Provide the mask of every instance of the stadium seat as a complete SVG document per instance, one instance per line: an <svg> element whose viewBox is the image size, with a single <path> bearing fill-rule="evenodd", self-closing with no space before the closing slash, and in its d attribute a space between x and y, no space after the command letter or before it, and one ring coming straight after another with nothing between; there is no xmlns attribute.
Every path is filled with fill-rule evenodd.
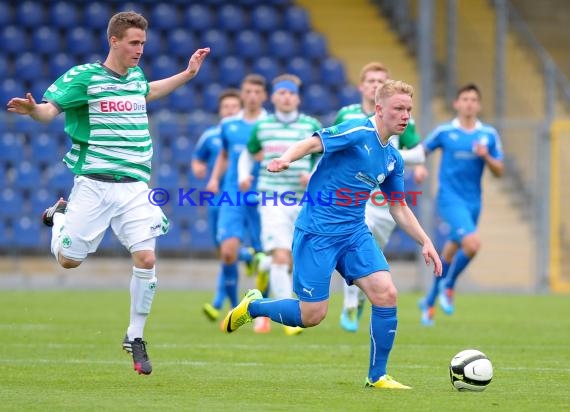
<svg viewBox="0 0 570 412"><path fill-rule="evenodd" d="M0 101L5 103L9 101L12 97L24 97L26 91L21 81L17 81L12 78L7 78L0 81Z"/></svg>
<svg viewBox="0 0 570 412"><path fill-rule="evenodd" d="M194 251L202 251L211 250L214 246L214 241L212 238L211 231L209 227L206 219L197 219L190 227L190 249Z"/></svg>
<svg viewBox="0 0 570 412"><path fill-rule="evenodd" d="M38 188L31 192L30 197L31 216L34 217L36 216L39 217L45 209L53 204L56 198L56 197L50 190L43 188Z"/></svg>
<svg viewBox="0 0 570 412"><path fill-rule="evenodd" d="M246 17L245 13L242 8L234 4L225 4L218 9L217 14L218 19L217 22L217 27L221 30L232 33L236 33L241 31L245 28L246 24Z"/></svg>
<svg viewBox="0 0 570 412"><path fill-rule="evenodd" d="M177 195L177 190L179 186L179 178L177 170L175 165L166 164L162 163L159 167L157 171L155 171L156 176L155 181L155 187L164 189L168 191L171 197Z"/></svg>
<svg viewBox="0 0 570 412"><path fill-rule="evenodd" d="M158 56L163 52L162 37L159 31L149 28L146 32L146 41L144 45L143 54L143 59L153 59ZM108 44L106 39L104 44Z"/></svg>
<svg viewBox="0 0 570 412"><path fill-rule="evenodd" d="M253 72L263 76L267 82L271 82L275 77L281 74L280 66L274 59L267 57L261 57L254 61L252 69Z"/></svg>
<svg viewBox="0 0 570 412"><path fill-rule="evenodd" d="M184 86L177 89L169 95L169 109L177 112L184 113L188 113L196 108L196 93L191 85L192 81Z"/></svg>
<svg viewBox="0 0 570 412"><path fill-rule="evenodd" d="M311 30L309 16L307 12L304 8L296 6L287 8L285 13L284 20L284 27L287 31L300 34L305 33Z"/></svg>
<svg viewBox="0 0 570 412"><path fill-rule="evenodd" d="M30 139L30 147L31 151L29 160L35 163L43 163L50 164L58 160L59 153L58 142L50 134L43 132L45 133L40 133L34 136Z"/></svg>
<svg viewBox="0 0 570 412"><path fill-rule="evenodd" d="M159 80L173 75L179 73L180 69L179 65L176 59L167 54L163 54L154 59L151 64L151 68L153 79Z"/></svg>
<svg viewBox="0 0 570 412"><path fill-rule="evenodd" d="M297 41L293 35L285 31L278 30L274 32L269 35L268 44L268 54L275 57L285 59L289 59L295 57L298 53L298 48Z"/></svg>
<svg viewBox="0 0 570 412"><path fill-rule="evenodd" d="M56 3L51 5L50 10L50 17L49 22L50 26L57 28L64 29L73 27L77 26L83 22L79 20L79 16L76 7L71 3L63 1L60 1Z"/></svg>
<svg viewBox="0 0 570 412"><path fill-rule="evenodd" d="M43 95L47 90L49 87L53 82L48 80L46 77L42 77L33 81L31 84L30 91L34 97L38 102L42 100Z"/></svg>
<svg viewBox="0 0 570 412"><path fill-rule="evenodd" d="M174 6L165 2L157 2L150 12L150 21L155 29L162 30L169 30L174 27L178 27L178 20L179 14Z"/></svg>
<svg viewBox="0 0 570 412"><path fill-rule="evenodd" d="M66 53L61 52L48 59L48 69L50 80L54 81L62 75L69 69L77 64L76 58Z"/></svg>
<svg viewBox="0 0 570 412"><path fill-rule="evenodd" d="M102 1L97 2L91 2L87 4L84 10L85 26L91 29L101 29L106 30L108 23L109 17L111 14L108 4Z"/></svg>
<svg viewBox="0 0 570 412"><path fill-rule="evenodd" d="M179 135L173 142L171 147L172 151L172 164L177 167L189 168L191 160L194 147L193 141L189 137L185 135Z"/></svg>
<svg viewBox="0 0 570 412"><path fill-rule="evenodd" d="M201 33L213 27L213 18L209 8L202 4L191 4L186 10L184 14L184 26L191 29L197 33Z"/></svg>
<svg viewBox="0 0 570 412"><path fill-rule="evenodd" d="M160 252L161 249L167 250L171 252L185 252L189 250L188 242L177 222L173 220L170 220L170 225L169 232L165 235L161 236L160 240L157 243L157 250Z"/></svg>
<svg viewBox="0 0 570 412"><path fill-rule="evenodd" d="M13 69L11 70L9 69L8 64L9 60L5 54L0 54L0 79L11 77L13 73Z"/></svg>
<svg viewBox="0 0 570 412"><path fill-rule="evenodd" d="M168 53L173 56L180 57L187 59L193 54L197 47L194 38L189 30L178 28L168 33L167 38L167 45Z"/></svg>
<svg viewBox="0 0 570 412"><path fill-rule="evenodd" d="M28 81L43 77L43 73L42 73L44 65L42 58L38 54L26 52L17 57L14 62L14 70L18 78L18 79Z"/></svg>
<svg viewBox="0 0 570 412"><path fill-rule="evenodd" d="M12 244L12 239L10 235L9 234L8 228L5 222L5 221L0 219L0 249L4 249L8 247L8 246Z"/></svg>
<svg viewBox="0 0 570 412"><path fill-rule="evenodd" d="M281 25L280 18L276 9L269 5L261 4L252 10L250 17L253 29L265 33L272 32L272 31L280 29Z"/></svg>
<svg viewBox="0 0 570 412"><path fill-rule="evenodd" d="M202 65L196 77L192 79L193 86L205 86L209 84L217 79L217 67L211 60L207 59L202 63Z"/></svg>
<svg viewBox="0 0 570 412"><path fill-rule="evenodd" d="M50 192L54 199L62 196L67 198L72 187L73 183L74 175L65 164L54 159L55 163L47 169L47 180L46 187Z"/></svg>
<svg viewBox="0 0 570 412"><path fill-rule="evenodd" d="M100 51L101 48L98 43L96 45L94 36L91 30L83 27L78 27L67 30L66 35L66 52L71 53L76 56L87 56L96 52Z"/></svg>
<svg viewBox="0 0 570 412"><path fill-rule="evenodd" d="M16 133L21 134L26 134L31 135L31 137L35 136L39 132L46 129L45 124L35 121L31 117L27 116L21 116L19 115L14 117L13 122L13 129Z"/></svg>
<svg viewBox="0 0 570 412"><path fill-rule="evenodd" d="M35 29L35 28L44 24L45 15L44 10L40 2L28 1L24 1L17 6L15 19L15 23L20 27Z"/></svg>
<svg viewBox="0 0 570 412"><path fill-rule="evenodd" d="M337 98L339 102L339 107L341 107L352 104L360 103L361 99L361 95L359 90L355 87L351 85L344 85L337 91Z"/></svg>
<svg viewBox="0 0 570 412"><path fill-rule="evenodd" d="M116 5L116 10L121 11L134 11L148 17L152 14L149 10L149 5L143 2L139 1L123 1ZM151 25L154 26L154 20L155 19L151 20Z"/></svg>
<svg viewBox="0 0 570 412"><path fill-rule="evenodd" d="M224 88L220 84L216 83L212 83L205 87L203 94L203 109L211 113L218 113L218 99L220 95Z"/></svg>
<svg viewBox="0 0 570 412"><path fill-rule="evenodd" d="M42 249L45 247L49 246L45 236L42 236L40 229L40 224L37 219L33 219L27 216L23 216L15 222L13 226L14 234L14 243L17 247L29 249Z"/></svg>
<svg viewBox="0 0 570 412"><path fill-rule="evenodd" d="M313 73L313 67L311 63L306 59L302 57L295 57L291 59L287 65L287 72L295 75L299 77L305 86L307 86L312 83L314 78Z"/></svg>
<svg viewBox="0 0 570 412"><path fill-rule="evenodd" d="M19 53L23 50L28 50L27 41L28 37L25 30L16 26L12 25L7 25L9 26L4 26L1 32L0 39L4 53L10 53L14 54Z"/></svg>
<svg viewBox="0 0 570 412"><path fill-rule="evenodd" d="M238 87L243 79L247 73L246 67L243 60L233 56L229 56L222 59L219 64L219 79L221 84L226 87Z"/></svg>
<svg viewBox="0 0 570 412"><path fill-rule="evenodd" d="M12 6L7 3L9 2L0 2L0 27L5 27L12 23L12 18L11 14Z"/></svg>
<svg viewBox="0 0 570 412"><path fill-rule="evenodd" d="M46 55L50 55L59 52L61 48L60 36L57 29L47 26L43 26L33 31L32 36L31 49L36 53Z"/></svg>
<svg viewBox="0 0 570 412"><path fill-rule="evenodd" d="M251 30L245 30L237 33L235 40L235 45L236 53L241 56L245 58L257 58L263 55L265 47L264 46L263 41L259 33Z"/></svg>
<svg viewBox="0 0 570 412"><path fill-rule="evenodd" d="M16 219L21 215L22 211L22 206L24 202L24 199L20 191L16 190L13 188L7 187L9 188L3 188L0 192L0 200L2 203L2 208L0 208L0 217L6 219Z"/></svg>
<svg viewBox="0 0 570 412"><path fill-rule="evenodd" d="M309 114L318 116L326 114L332 110L333 106L332 97L327 88L318 84L310 84L302 93L302 105L303 111Z"/></svg>
<svg viewBox="0 0 570 412"><path fill-rule="evenodd" d="M209 127L217 123L218 123L217 113L210 113L203 110L195 110L186 117L186 124L185 126L187 135L192 138L196 141L203 132Z"/></svg>
<svg viewBox="0 0 570 412"><path fill-rule="evenodd" d="M23 161L17 167L15 171L16 172L15 177L17 183L17 187L21 189L26 190L32 191L38 188L41 183L41 173L36 163L37 162Z"/></svg>
<svg viewBox="0 0 570 412"><path fill-rule="evenodd" d="M210 29L203 33L201 37L201 41L202 47L210 47L211 49L210 55L215 58L220 58L225 56L231 54L230 45L226 34L222 31L215 29Z"/></svg>
<svg viewBox="0 0 570 412"><path fill-rule="evenodd" d="M326 40L323 35L315 32L308 32L303 38L301 42L302 53L306 58L313 59L324 59L327 55L327 44Z"/></svg>
<svg viewBox="0 0 570 412"><path fill-rule="evenodd" d="M322 62L320 68L320 81L327 85L333 86L342 85L346 83L346 78L344 68L342 62L335 58L331 57L326 57Z"/></svg>

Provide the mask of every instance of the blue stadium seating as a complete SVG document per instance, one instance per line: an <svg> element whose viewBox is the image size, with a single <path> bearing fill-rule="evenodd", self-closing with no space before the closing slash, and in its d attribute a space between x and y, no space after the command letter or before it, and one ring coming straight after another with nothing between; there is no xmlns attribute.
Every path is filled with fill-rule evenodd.
<svg viewBox="0 0 570 412"><path fill-rule="evenodd" d="M313 82L314 78L313 71L313 65L306 59L302 57L293 57L287 65L287 72L295 75L300 78L304 85L309 85Z"/></svg>
<svg viewBox="0 0 570 412"><path fill-rule="evenodd" d="M24 202L24 199L21 192L12 188L8 187L1 190L0 193L0 200L2 203L2 208L0 208L0 218L9 219L15 219L19 217L22 213L22 206Z"/></svg>
<svg viewBox="0 0 570 412"><path fill-rule="evenodd" d="M9 61L6 55L2 54L0 54L0 79L2 79L8 77L12 75L13 70L9 70L9 69L8 65Z"/></svg>
<svg viewBox="0 0 570 412"><path fill-rule="evenodd" d="M183 113L187 113L197 108L196 99L197 94L191 85L193 83L191 82L186 85L175 90L169 97L169 108L174 111Z"/></svg>
<svg viewBox="0 0 570 412"><path fill-rule="evenodd" d="M50 80L54 81L62 75L72 67L78 64L78 63L75 57L70 55L67 53L62 52L55 55L48 59L48 73Z"/></svg>
<svg viewBox="0 0 570 412"><path fill-rule="evenodd" d="M239 87L242 80L247 74L247 70L243 59L238 58L233 56L229 56L224 58L220 61L219 68L219 77L222 82L222 85L226 87Z"/></svg>
<svg viewBox="0 0 570 412"><path fill-rule="evenodd" d="M8 247L12 242L11 236L9 234L8 228L5 222L5 221L0 219L0 249L3 249Z"/></svg>
<svg viewBox="0 0 570 412"><path fill-rule="evenodd" d="M355 87L351 85L345 85L339 88L337 95L337 98L339 102L339 107L341 107L352 104L361 103L361 98L360 91Z"/></svg>
<svg viewBox="0 0 570 412"><path fill-rule="evenodd" d="M151 64L151 70L153 79L157 79L155 80L166 78L178 73L181 69L179 64L177 60L169 55L163 54L154 59Z"/></svg>
<svg viewBox="0 0 570 412"><path fill-rule="evenodd" d="M266 81L270 82L277 76L281 73L280 65L274 59L267 57L262 57L254 61L252 68L252 72L259 74L265 77Z"/></svg>
<svg viewBox="0 0 570 412"><path fill-rule="evenodd" d="M44 188L37 188L31 192L30 197L30 208L31 206L30 215L33 217L37 217L39 218L45 209L53 204L57 196L48 190Z"/></svg>
<svg viewBox="0 0 570 412"><path fill-rule="evenodd" d="M97 52L101 49L99 45L96 41L91 30L83 27L78 27L67 30L66 39L66 51L76 56L87 56Z"/></svg>
<svg viewBox="0 0 570 412"><path fill-rule="evenodd" d="M171 147L172 153L171 164L178 167L188 167L191 161L194 144L187 135L181 135L174 139Z"/></svg>
<svg viewBox="0 0 570 412"><path fill-rule="evenodd" d="M214 246L214 241L211 235L211 231L206 220L204 219L197 219L190 227L190 249L194 251L202 251L211 250Z"/></svg>
<svg viewBox="0 0 570 412"><path fill-rule="evenodd" d="M20 79L26 81L30 81L39 78L43 77L43 70L44 66L42 58L38 54L27 52L21 54L15 59L14 64L14 69Z"/></svg>
<svg viewBox="0 0 570 412"><path fill-rule="evenodd" d="M0 5L0 27L5 27L9 24L11 23L11 6L8 5L8 2L1 2Z"/></svg>
<svg viewBox="0 0 570 412"><path fill-rule="evenodd" d="M30 140L31 155L30 160L35 163L45 163L49 164L53 163L58 159L59 153L59 149L57 140L53 138L54 137L47 133L40 133L40 134L33 136Z"/></svg>
<svg viewBox="0 0 570 412"><path fill-rule="evenodd" d="M342 85L346 83L346 78L343 64L337 59L333 57L326 57L322 62L320 68L320 74L319 78L324 84L332 86L338 85Z"/></svg>
<svg viewBox="0 0 570 412"><path fill-rule="evenodd" d="M46 55L50 55L55 53L61 50L64 50L60 42L60 36L58 32L57 28L53 28L48 26L43 26L33 31L32 36L32 42L31 46L34 53L38 53Z"/></svg>
<svg viewBox="0 0 570 412"><path fill-rule="evenodd" d="M36 101L40 102L42 100L43 94L47 91L48 87L54 82L48 80L46 77L34 80L31 84L30 91L36 100ZM35 128L42 127L36 123L35 123Z"/></svg>
<svg viewBox="0 0 570 412"><path fill-rule="evenodd" d="M287 31L300 34L305 33L311 30L310 24L310 20L308 14L306 10L300 7L291 7L286 10L284 18L284 26Z"/></svg>
<svg viewBox="0 0 570 412"><path fill-rule="evenodd" d="M16 23L21 27L29 28L33 29L44 24L45 22L45 16L44 9L39 2L29 1L24 1L17 6L16 13Z"/></svg>
<svg viewBox="0 0 570 412"><path fill-rule="evenodd" d="M82 23L79 17L76 7L71 3L63 1L60 1L50 6L50 13L49 24L54 27L63 29L77 26L77 25Z"/></svg>
<svg viewBox="0 0 570 412"><path fill-rule="evenodd" d="M29 49L27 42L27 36L25 30L14 25L3 26L0 36L0 42L4 51L8 53L16 54Z"/></svg>
<svg viewBox="0 0 570 412"><path fill-rule="evenodd" d="M280 30L270 33L268 40L268 48L267 52L272 56L279 58L286 59L290 59L299 54L298 46L296 38L292 34L285 31Z"/></svg>
<svg viewBox="0 0 570 412"><path fill-rule="evenodd" d="M197 33L201 33L212 27L214 19L210 11L209 7L202 4L191 4L186 10L184 14L184 27L190 28Z"/></svg>
<svg viewBox="0 0 570 412"><path fill-rule="evenodd" d="M218 109L218 99L220 95L224 88L220 84L216 83L212 83L205 88L203 92L203 105L204 109L212 113L217 113Z"/></svg>
<svg viewBox="0 0 570 412"><path fill-rule="evenodd" d="M172 31L168 33L167 38L167 43L168 53L171 55L182 58L187 59L191 56L198 47L195 43L195 40L191 32L185 29L180 28Z"/></svg>
<svg viewBox="0 0 570 412"><path fill-rule="evenodd" d="M263 4L254 8L250 16L250 20L254 29L260 32L265 33L271 32L280 28L281 23L279 15L277 10L273 7L268 5Z"/></svg>
<svg viewBox="0 0 570 412"><path fill-rule="evenodd" d="M236 34L235 41L235 49L238 55L242 56L245 58L254 58L256 59L263 55L265 50L264 43L259 33L251 30L245 30Z"/></svg>
<svg viewBox="0 0 570 412"><path fill-rule="evenodd" d="M156 3L152 10L151 10L149 19L155 29L162 30L169 30L174 27L178 27L179 15L177 11L175 6L164 2Z"/></svg>
<svg viewBox="0 0 570 412"><path fill-rule="evenodd" d="M232 53L230 42L225 32L215 29L209 29L202 34L201 39L202 47L210 47L211 49L210 53L211 57L220 58Z"/></svg>
<svg viewBox="0 0 570 412"><path fill-rule="evenodd" d="M19 164L22 160L24 155L24 144L21 136L11 132L4 132L0 137L0 164L7 165L14 167Z"/></svg>
<svg viewBox="0 0 570 412"><path fill-rule="evenodd" d="M67 198L72 187L74 176L72 172L68 169L66 165L61 162L60 163L57 158L52 160L52 166L50 166L47 172L47 179L46 186L54 198L62 196Z"/></svg>
<svg viewBox="0 0 570 412"><path fill-rule="evenodd" d="M106 2L102 1L97 2L91 2L87 4L84 11L85 19L85 26L92 29L101 29L106 30L108 23L108 19L111 14L109 6Z"/></svg>
<svg viewBox="0 0 570 412"><path fill-rule="evenodd" d="M33 219L24 215L13 224L14 235L13 240L16 247L39 250L49 246L46 236L42 236L40 229L39 219Z"/></svg>
<svg viewBox="0 0 570 412"><path fill-rule="evenodd" d="M218 13L218 19L217 24L218 28L232 33L236 33L242 30L246 27L246 16L242 8L233 4L225 4L219 8Z"/></svg>
<svg viewBox="0 0 570 412"><path fill-rule="evenodd" d="M149 28L146 33L146 40L143 51L144 55L143 59L150 59L154 58L159 55L163 52L162 37L159 31ZM105 33L105 39L104 44L107 45L107 39ZM108 48L106 45L105 47L106 51Z"/></svg>
<svg viewBox="0 0 570 412"><path fill-rule="evenodd" d="M41 182L41 173L36 163L33 163L29 161L24 161L19 164L15 170L15 178L20 189L31 191L37 189Z"/></svg>
<svg viewBox="0 0 570 412"><path fill-rule="evenodd" d="M314 59L324 59L327 55L327 43L325 38L321 34L314 32L308 32L303 38L301 42L302 44L301 46L303 55L307 58Z"/></svg>
<svg viewBox="0 0 570 412"><path fill-rule="evenodd" d="M338 107L333 105L333 99L328 89L322 85L316 84L310 84L302 93L302 107L304 112L311 113L314 115L323 115L331 111L334 107Z"/></svg>

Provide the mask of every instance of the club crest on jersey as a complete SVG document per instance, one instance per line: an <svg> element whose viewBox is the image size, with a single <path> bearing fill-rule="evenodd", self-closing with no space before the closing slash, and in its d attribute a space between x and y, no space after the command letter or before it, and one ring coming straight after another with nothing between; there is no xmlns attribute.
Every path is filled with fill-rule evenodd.
<svg viewBox="0 0 570 412"><path fill-rule="evenodd" d="M379 184L383 183L386 177L384 173L382 173L377 176L378 185Z"/></svg>

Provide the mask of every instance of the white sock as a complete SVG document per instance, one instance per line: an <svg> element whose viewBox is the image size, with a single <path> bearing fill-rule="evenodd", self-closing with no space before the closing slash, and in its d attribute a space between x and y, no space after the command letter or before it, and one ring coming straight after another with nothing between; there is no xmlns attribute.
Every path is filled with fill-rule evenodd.
<svg viewBox="0 0 570 412"><path fill-rule="evenodd" d="M356 309L358 305L358 297L360 289L354 285L349 286L344 282L344 298L343 307L345 310L349 310Z"/></svg>
<svg viewBox="0 0 570 412"><path fill-rule="evenodd" d="M289 275L289 264L277 264L273 263L270 267L270 286L273 297L278 299L285 298L291 298L293 293L292 288L292 281Z"/></svg>
<svg viewBox="0 0 570 412"><path fill-rule="evenodd" d="M53 223L51 238L51 251L55 258L58 263L59 261L58 255L60 248L60 241L59 243L62 228L65 222L66 218L65 214L61 213L54 213L53 218Z"/></svg>
<svg viewBox="0 0 570 412"><path fill-rule="evenodd" d="M260 261L259 266L259 270L263 272L267 272L270 271L272 262L272 257L271 255L267 255Z"/></svg>
<svg viewBox="0 0 570 412"><path fill-rule="evenodd" d="M128 339L132 341L136 338L143 338L143 331L150 309L156 288L157 280L155 276L155 268L149 269L144 269L133 267L133 274L131 279L130 288L131 301L130 310L130 322L127 331Z"/></svg>

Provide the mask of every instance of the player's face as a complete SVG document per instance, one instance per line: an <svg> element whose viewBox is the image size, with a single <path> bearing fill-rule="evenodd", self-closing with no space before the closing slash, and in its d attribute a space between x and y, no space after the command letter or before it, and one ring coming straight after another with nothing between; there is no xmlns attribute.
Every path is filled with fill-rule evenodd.
<svg viewBox="0 0 570 412"><path fill-rule="evenodd" d="M298 94L285 89L277 89L272 95L272 102L276 110L280 112L286 113L290 113L298 109L300 102L300 98Z"/></svg>
<svg viewBox="0 0 570 412"><path fill-rule="evenodd" d="M255 84L245 83L242 87L241 92L241 96L243 103L244 107L248 110L257 110L262 106L266 99L266 93L263 86Z"/></svg>
<svg viewBox="0 0 570 412"><path fill-rule="evenodd" d="M412 103L412 99L408 94L399 93L385 99L381 104L376 106L376 115L381 118L376 120L381 120L384 127L387 131L389 135L402 134L405 130L411 117Z"/></svg>
<svg viewBox="0 0 570 412"><path fill-rule="evenodd" d="M235 115L241 110L241 101L236 97L230 96L222 99L220 103L219 110L219 115L223 120L223 118Z"/></svg>
<svg viewBox="0 0 570 412"><path fill-rule="evenodd" d="M481 109L480 99L478 93L473 90L469 90L460 94L454 102L454 108L457 112L460 117L477 117Z"/></svg>
<svg viewBox="0 0 570 412"><path fill-rule="evenodd" d="M118 40L115 36L111 37L111 49L116 52L119 62L123 67L128 68L136 67L138 65L143 52L144 45L146 41L146 35L145 31L137 28L130 28L125 31L124 37Z"/></svg>
<svg viewBox="0 0 570 412"><path fill-rule="evenodd" d="M375 94L377 88L385 83L388 78L388 74L384 71L368 71L364 76L364 78L361 83L359 89L364 99L374 103Z"/></svg>

